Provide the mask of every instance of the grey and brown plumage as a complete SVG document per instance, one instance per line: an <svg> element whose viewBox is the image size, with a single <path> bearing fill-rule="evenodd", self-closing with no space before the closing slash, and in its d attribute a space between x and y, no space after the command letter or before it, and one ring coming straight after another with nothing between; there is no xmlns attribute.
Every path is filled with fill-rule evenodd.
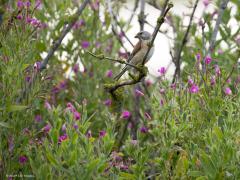
<svg viewBox="0 0 240 180"><path fill-rule="evenodd" d="M134 46L134 48L127 61L129 63L134 64L132 65L137 65L141 63L142 63L144 57L148 50L150 41L151 41L152 37L150 33L146 31L141 31L134 37L139 39L138 43ZM131 66L127 65L126 65L119 74L114 77L115 80L119 80L123 74L131 68ZM149 52L146 60L145 63L152 57L154 50L154 46L152 46Z"/></svg>

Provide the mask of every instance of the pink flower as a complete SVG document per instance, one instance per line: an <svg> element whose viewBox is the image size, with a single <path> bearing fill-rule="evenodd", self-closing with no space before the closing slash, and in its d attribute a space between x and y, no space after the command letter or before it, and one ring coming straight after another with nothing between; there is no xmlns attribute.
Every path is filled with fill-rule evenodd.
<svg viewBox="0 0 240 180"><path fill-rule="evenodd" d="M161 93L159 94L165 94L165 89L161 88L159 92Z"/></svg>
<svg viewBox="0 0 240 180"><path fill-rule="evenodd" d="M166 72L166 68L164 67L160 67L162 68L158 69L158 72L162 75L164 75Z"/></svg>
<svg viewBox="0 0 240 180"><path fill-rule="evenodd" d="M212 76L210 82L211 86L214 86L216 84L216 80L214 75L213 78Z"/></svg>
<svg viewBox="0 0 240 180"><path fill-rule="evenodd" d="M130 143L135 146L137 145L138 141L136 140L131 140Z"/></svg>
<svg viewBox="0 0 240 180"><path fill-rule="evenodd" d="M135 94L137 97L144 96L144 93L141 91L137 89L135 89Z"/></svg>
<svg viewBox="0 0 240 180"><path fill-rule="evenodd" d="M74 119L76 120L80 120L81 116L82 115L78 112L76 111L72 114L74 114Z"/></svg>
<svg viewBox="0 0 240 180"><path fill-rule="evenodd" d="M195 84L194 83L194 82L190 77L188 80L188 84L191 85Z"/></svg>
<svg viewBox="0 0 240 180"><path fill-rule="evenodd" d="M47 101L46 100L44 106L47 110L51 110L52 108L49 102Z"/></svg>
<svg viewBox="0 0 240 180"><path fill-rule="evenodd" d="M74 106L73 106L71 102L68 102L67 104L67 108L70 112L74 113L76 110Z"/></svg>
<svg viewBox="0 0 240 180"><path fill-rule="evenodd" d="M231 95L232 93L231 89L228 87L226 87L224 91L226 95Z"/></svg>
<svg viewBox="0 0 240 180"><path fill-rule="evenodd" d="M205 62L207 65L211 63L212 59L210 56L208 56L205 58Z"/></svg>
<svg viewBox="0 0 240 180"><path fill-rule="evenodd" d="M41 0L36 0L35 5L36 10L37 9L41 9L41 4L42 6Z"/></svg>
<svg viewBox="0 0 240 180"><path fill-rule="evenodd" d="M231 83L231 78L229 78L225 81L229 84Z"/></svg>
<svg viewBox="0 0 240 180"><path fill-rule="evenodd" d="M147 87L151 86L152 85L152 81L149 79L148 78L145 82Z"/></svg>
<svg viewBox="0 0 240 180"><path fill-rule="evenodd" d="M199 92L199 87L195 84L194 84L190 87L189 91L190 89L190 93L193 93L194 94Z"/></svg>
<svg viewBox="0 0 240 180"><path fill-rule="evenodd" d="M68 138L67 134L65 134L61 136L58 138L58 143L60 143L68 139Z"/></svg>
<svg viewBox="0 0 240 180"><path fill-rule="evenodd" d="M51 125L50 124L46 124L48 125L44 126L43 130L46 134L47 133L51 130Z"/></svg>
<svg viewBox="0 0 240 180"><path fill-rule="evenodd" d="M124 112L123 110L121 117L124 119L128 119L131 115L131 113L129 111L125 110Z"/></svg>
<svg viewBox="0 0 240 180"><path fill-rule="evenodd" d="M28 158L25 156L23 155L19 157L19 163L23 165L24 164L27 162Z"/></svg>
<svg viewBox="0 0 240 180"><path fill-rule="evenodd" d="M114 75L113 74L112 70L108 70L106 73L106 76L110 78Z"/></svg>
<svg viewBox="0 0 240 180"><path fill-rule="evenodd" d="M219 66L218 65L214 65L215 71L215 73L218 77L221 73L221 71Z"/></svg>
<svg viewBox="0 0 240 180"><path fill-rule="evenodd" d="M104 101L104 105L107 106L111 106L112 102L111 99L108 99Z"/></svg>
<svg viewBox="0 0 240 180"><path fill-rule="evenodd" d="M21 15L17 15L17 19L20 20L24 19L23 18L23 16Z"/></svg>
<svg viewBox="0 0 240 180"><path fill-rule="evenodd" d="M210 0L203 0L203 3L206 8L210 3Z"/></svg>
<svg viewBox="0 0 240 180"><path fill-rule="evenodd" d="M37 122L41 122L42 120L42 116L38 114L38 115L35 116L35 121Z"/></svg>
<svg viewBox="0 0 240 180"><path fill-rule="evenodd" d="M170 85L170 88L174 90L175 88L176 90L176 84L174 83Z"/></svg>
<svg viewBox="0 0 240 180"><path fill-rule="evenodd" d="M106 131L102 130L99 132L99 136L101 137L104 137L106 135Z"/></svg>

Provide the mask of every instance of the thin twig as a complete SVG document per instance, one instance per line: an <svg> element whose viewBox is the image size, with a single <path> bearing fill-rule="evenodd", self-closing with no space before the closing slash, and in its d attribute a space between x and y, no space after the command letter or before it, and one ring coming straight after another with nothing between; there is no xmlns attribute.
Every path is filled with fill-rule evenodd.
<svg viewBox="0 0 240 180"><path fill-rule="evenodd" d="M135 0L134 8L132 13L128 21L127 26L128 27L130 25L133 18L138 7L139 0Z"/></svg>
<svg viewBox="0 0 240 180"><path fill-rule="evenodd" d="M152 39L150 43L149 42L149 46L148 50L143 59L142 64L143 65L145 64L146 60L151 48L152 47L158 32L162 24L164 23L165 19L166 16L168 12L173 6L173 4L169 3L168 4L169 0L166 0L163 7L163 10L166 10L164 11L162 11L159 18L158 17L157 24L152 35Z"/></svg>
<svg viewBox="0 0 240 180"><path fill-rule="evenodd" d="M89 54L96 58L100 59L101 61L101 59L105 59L115 62L119 62L117 63L128 65L136 69L136 70L140 70L140 68L134 65L124 61L120 59L116 59L109 57L104 56L103 54L99 55L96 55L91 52L87 51Z"/></svg>
<svg viewBox="0 0 240 180"><path fill-rule="evenodd" d="M215 47L216 40L217 36L220 26L222 19L223 14L226 8L229 1L230 0L222 0L222 1L219 11L218 16L213 32L211 37L210 44L205 57L204 58L204 59L212 53ZM203 72L207 71L206 70L206 67L204 63L203 64Z"/></svg>
<svg viewBox="0 0 240 180"><path fill-rule="evenodd" d="M140 31L143 31L144 29L145 20L146 16L144 10L145 12L145 0L140 0L140 4L141 2L140 7L140 15L139 13L138 19L140 26Z"/></svg>
<svg viewBox="0 0 240 180"><path fill-rule="evenodd" d="M187 29L187 30L182 41L182 43L176 54L176 57L175 55L174 60L176 67L172 83L174 83L177 77L180 78L181 68L180 70L181 62L181 54L183 49L187 42L189 32L190 32L191 27L194 15L198 4L199 0L196 0L194 6L190 19Z"/></svg>

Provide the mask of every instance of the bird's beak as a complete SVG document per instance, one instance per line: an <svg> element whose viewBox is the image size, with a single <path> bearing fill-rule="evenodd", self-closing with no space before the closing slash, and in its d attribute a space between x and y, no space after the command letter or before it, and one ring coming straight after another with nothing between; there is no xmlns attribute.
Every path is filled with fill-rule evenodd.
<svg viewBox="0 0 240 180"><path fill-rule="evenodd" d="M138 33L135 37L135 38L139 38L139 34Z"/></svg>

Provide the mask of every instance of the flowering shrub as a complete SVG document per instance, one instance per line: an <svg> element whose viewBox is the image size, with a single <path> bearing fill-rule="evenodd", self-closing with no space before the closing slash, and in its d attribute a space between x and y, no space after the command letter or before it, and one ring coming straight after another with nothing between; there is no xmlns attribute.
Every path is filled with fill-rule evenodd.
<svg viewBox="0 0 240 180"><path fill-rule="evenodd" d="M228 25L231 18L239 22L239 15L229 13L232 7L240 8L239 1L231 1L225 10L219 30L220 39L216 41L214 48L207 53L207 42L210 42L216 18L215 14L220 12L219 8L222 2L216 2L214 13L208 10L208 6L214 2L205 0L198 3L203 3L205 10L199 22L193 22L189 32L188 43L182 47L181 60L185 63L174 82L168 78L168 67L159 67L158 75L154 80L148 77L136 85L125 86L116 90L115 97L106 89L117 84L113 78L121 69L120 65L103 59L96 60L87 52L92 52L109 57L127 58L130 52L123 52L123 42L126 38L125 31L127 22L114 22L119 18L114 18L105 6L105 1L93 0L86 6L77 20L74 13L83 1L39 1L20 0L15 2L4 3L0 2L6 8L0 9L0 115L0 136L1 140L0 165L0 179L19 177L31 175L37 178L48 179L58 178L67 179L77 178L86 179L222 179L240 179L239 167L240 157L240 100L239 91L240 79L238 63L239 59L239 26L237 31L233 32ZM174 43L178 45L186 31L179 16L170 15L166 17L169 28L176 28ZM43 61L57 42L63 31L72 23L72 27L69 35L53 53L47 64L43 69ZM116 1L114 5L116 13L122 6L122 1ZM109 33L117 23L120 30L117 34ZM134 80L134 76L130 74L128 78ZM223 48L221 43L225 43L227 47ZM203 30L203 35L197 30ZM173 58L173 64L177 64Z"/></svg>

